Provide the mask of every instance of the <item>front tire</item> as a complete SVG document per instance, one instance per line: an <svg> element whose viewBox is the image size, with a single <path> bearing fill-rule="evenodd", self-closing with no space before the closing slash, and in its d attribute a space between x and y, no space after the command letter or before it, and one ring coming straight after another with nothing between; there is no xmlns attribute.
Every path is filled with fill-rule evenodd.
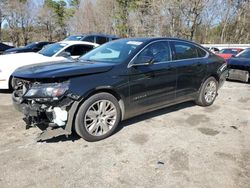
<svg viewBox="0 0 250 188"><path fill-rule="evenodd" d="M93 142L94 141L98 141L108 137L114 132L121 118L121 112L119 104L116 98L112 95L108 93L99 93L92 96L85 101L80 107L77 113L75 121L75 130L77 134L87 141Z"/></svg>
<svg viewBox="0 0 250 188"><path fill-rule="evenodd" d="M209 77L203 84L201 87L198 98L195 103L201 106L209 106L213 104L217 96L218 87L218 83L216 79L213 77Z"/></svg>

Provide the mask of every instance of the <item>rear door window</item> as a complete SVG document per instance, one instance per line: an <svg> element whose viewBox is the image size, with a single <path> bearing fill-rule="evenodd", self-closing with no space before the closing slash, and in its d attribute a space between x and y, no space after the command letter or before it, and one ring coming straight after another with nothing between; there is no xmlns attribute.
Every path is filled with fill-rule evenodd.
<svg viewBox="0 0 250 188"><path fill-rule="evenodd" d="M173 42L174 52L174 59L177 60L190 59L197 58L201 58L206 56L207 52L204 50L192 44L184 42L180 42L177 41Z"/></svg>
<svg viewBox="0 0 250 188"><path fill-rule="evenodd" d="M208 53L204 50L198 47L197 46L198 57L200 57L201 58L206 56L207 54Z"/></svg>

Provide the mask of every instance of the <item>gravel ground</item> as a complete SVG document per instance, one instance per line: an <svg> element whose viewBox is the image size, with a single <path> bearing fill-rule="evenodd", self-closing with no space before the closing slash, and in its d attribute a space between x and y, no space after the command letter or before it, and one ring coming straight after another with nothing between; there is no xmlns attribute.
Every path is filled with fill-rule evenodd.
<svg viewBox="0 0 250 188"><path fill-rule="evenodd" d="M16 187L20 188L37 187L92 187L165 187L188 187L192 188L199 187L213 188L250 187L250 85L236 82L227 82L219 92L219 96L213 106L206 108L197 106L192 103L186 103L150 113L123 122L119 131L108 139L94 143L89 143L74 135L69 138L63 136L44 142L37 143L35 139L40 132L36 127L25 131L22 115L12 108L10 94L0 94L0 188Z"/></svg>

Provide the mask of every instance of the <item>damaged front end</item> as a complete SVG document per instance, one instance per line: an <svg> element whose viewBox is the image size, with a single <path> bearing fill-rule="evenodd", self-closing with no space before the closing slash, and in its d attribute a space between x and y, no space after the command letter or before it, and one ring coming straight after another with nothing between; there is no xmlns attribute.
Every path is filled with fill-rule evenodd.
<svg viewBox="0 0 250 188"><path fill-rule="evenodd" d="M78 98L78 96L73 95L68 92L69 88L69 81L65 80L59 80L56 82L51 83L45 81L41 82L32 80L25 80L17 78L13 78L12 82L12 86L14 90L12 96L13 102L16 109L24 114L24 120L26 123L26 128L29 128L35 126L39 127L43 132L37 140L45 140L61 135L71 135L72 122L75 108L72 113L72 108L73 104Z"/></svg>

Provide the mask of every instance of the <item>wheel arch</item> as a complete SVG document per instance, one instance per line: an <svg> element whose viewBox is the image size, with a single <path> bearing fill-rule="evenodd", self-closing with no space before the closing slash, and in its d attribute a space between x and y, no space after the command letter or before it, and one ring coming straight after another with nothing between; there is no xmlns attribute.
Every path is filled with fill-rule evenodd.
<svg viewBox="0 0 250 188"><path fill-rule="evenodd" d="M122 98L113 88L109 87L99 87L94 90L90 91L82 98L78 101L75 101L72 105L70 110L69 111L69 116L65 129L70 135L73 129L74 131L75 118L76 120L76 114L77 114L80 107L84 102L87 99L92 96L96 94L101 93L103 92L108 93L114 96L118 101L119 107L120 105L121 115L121 120L124 120L125 114L125 108L124 101Z"/></svg>
<svg viewBox="0 0 250 188"><path fill-rule="evenodd" d="M81 104L87 99L92 96L96 94L104 92L104 93L108 93L114 96L117 100L119 104L121 112L121 120L123 120L125 116L125 106L123 97L119 94L118 94L113 87L105 86L103 87L97 87L96 89L89 92L87 94L82 100Z"/></svg>
<svg viewBox="0 0 250 188"><path fill-rule="evenodd" d="M217 80L218 84L220 80L219 75L214 73L214 74L209 75L205 80L206 80L210 77L213 77Z"/></svg>
<svg viewBox="0 0 250 188"><path fill-rule="evenodd" d="M208 78L213 77L217 80L218 84L219 82L219 76L217 74L213 73L211 74L209 74L205 77L204 78L201 83L198 90L198 94L199 94L203 85Z"/></svg>

